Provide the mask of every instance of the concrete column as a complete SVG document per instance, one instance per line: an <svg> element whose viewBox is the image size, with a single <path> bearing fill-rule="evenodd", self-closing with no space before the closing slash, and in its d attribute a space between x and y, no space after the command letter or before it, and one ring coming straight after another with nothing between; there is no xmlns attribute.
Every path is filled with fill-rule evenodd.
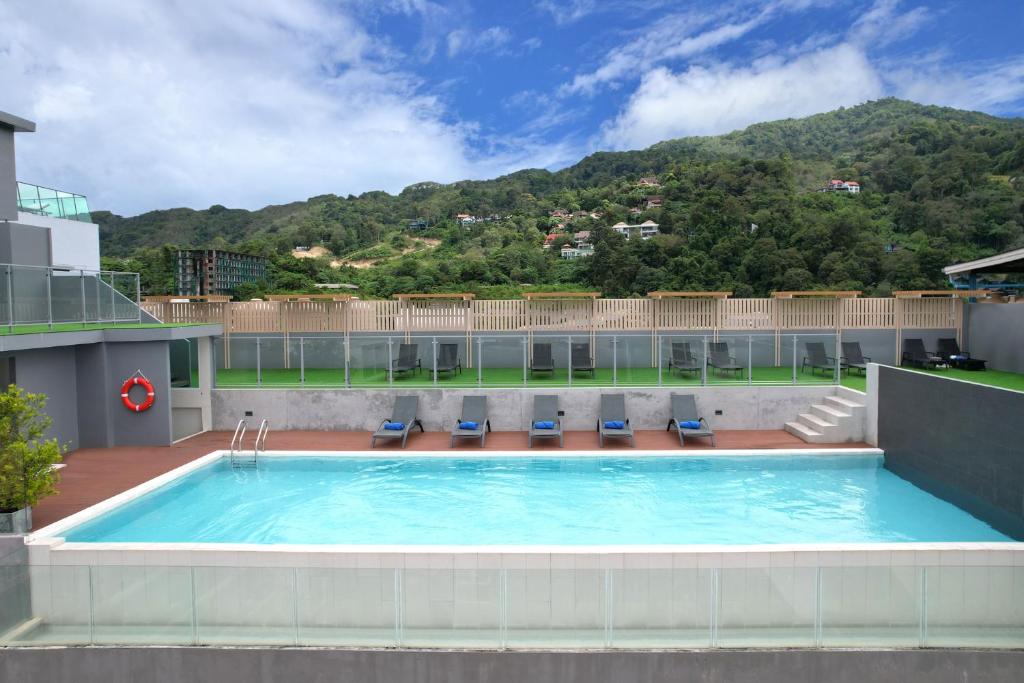
<svg viewBox="0 0 1024 683"><path fill-rule="evenodd" d="M202 430L207 431L212 430L212 416L211 399L214 380L213 347L213 337L200 337L196 339L197 345L199 380L199 387L201 398Z"/></svg>
<svg viewBox="0 0 1024 683"><path fill-rule="evenodd" d="M866 393L865 440L873 446L878 446L878 416L879 364L875 363L867 363Z"/></svg>

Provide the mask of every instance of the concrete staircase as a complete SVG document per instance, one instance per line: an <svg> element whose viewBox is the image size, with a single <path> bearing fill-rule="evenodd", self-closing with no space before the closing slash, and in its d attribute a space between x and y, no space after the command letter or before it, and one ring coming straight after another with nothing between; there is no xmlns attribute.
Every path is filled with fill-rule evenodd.
<svg viewBox="0 0 1024 683"><path fill-rule="evenodd" d="M797 420L785 423L785 430L810 443L840 443L864 440L864 421L866 408L862 402L850 396L825 396L821 403L811 405L809 411L798 415Z"/></svg>

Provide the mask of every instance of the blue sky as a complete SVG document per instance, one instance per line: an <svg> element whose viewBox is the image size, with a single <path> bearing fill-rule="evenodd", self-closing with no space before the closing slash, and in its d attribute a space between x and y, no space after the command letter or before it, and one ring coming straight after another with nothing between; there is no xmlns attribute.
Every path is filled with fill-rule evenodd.
<svg viewBox="0 0 1024 683"><path fill-rule="evenodd" d="M433 2L426 0L221 0L209 4L186 0L41 0L31 3L0 1L0 108L37 120L39 131L19 138L19 177L89 195L93 206L126 214L177 206L204 208L214 203L251 208L332 192L345 195L379 188L394 192L416 181L490 177L525 167L560 168L596 150L638 149L667 138L728 132L759 121L807 115L888 95L1011 116L1024 115L1024 3L1011 1L799 0L664 2L660 0L527 0L515 3Z"/></svg>

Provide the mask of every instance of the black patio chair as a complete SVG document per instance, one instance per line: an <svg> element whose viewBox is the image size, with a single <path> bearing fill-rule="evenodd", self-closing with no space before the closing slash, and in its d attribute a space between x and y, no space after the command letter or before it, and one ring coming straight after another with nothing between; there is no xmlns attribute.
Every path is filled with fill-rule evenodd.
<svg viewBox="0 0 1024 683"><path fill-rule="evenodd" d="M701 373L702 369L702 365L693 354L691 350L691 346L689 342L672 342L671 347L671 354L668 365L670 375L674 368L681 375L687 372Z"/></svg>

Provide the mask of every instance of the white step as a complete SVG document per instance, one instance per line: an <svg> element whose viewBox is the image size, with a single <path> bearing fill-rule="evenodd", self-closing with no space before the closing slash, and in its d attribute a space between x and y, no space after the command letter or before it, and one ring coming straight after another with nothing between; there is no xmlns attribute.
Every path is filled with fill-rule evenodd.
<svg viewBox="0 0 1024 683"><path fill-rule="evenodd" d="M837 424L812 413L800 413L798 416L798 421L823 434L831 431L838 425Z"/></svg>
<svg viewBox="0 0 1024 683"><path fill-rule="evenodd" d="M813 443L826 443L830 440L825 435L811 428L804 424L797 422L787 422L784 427L786 431L796 436L806 442Z"/></svg>
<svg viewBox="0 0 1024 683"><path fill-rule="evenodd" d="M825 404L850 414L856 414L865 408L864 404L845 398L834 396L827 396L822 400Z"/></svg>
<svg viewBox="0 0 1024 683"><path fill-rule="evenodd" d="M832 406L824 404L815 404L811 406L811 413L825 420L834 424L838 424L851 417L851 413L842 411Z"/></svg>

